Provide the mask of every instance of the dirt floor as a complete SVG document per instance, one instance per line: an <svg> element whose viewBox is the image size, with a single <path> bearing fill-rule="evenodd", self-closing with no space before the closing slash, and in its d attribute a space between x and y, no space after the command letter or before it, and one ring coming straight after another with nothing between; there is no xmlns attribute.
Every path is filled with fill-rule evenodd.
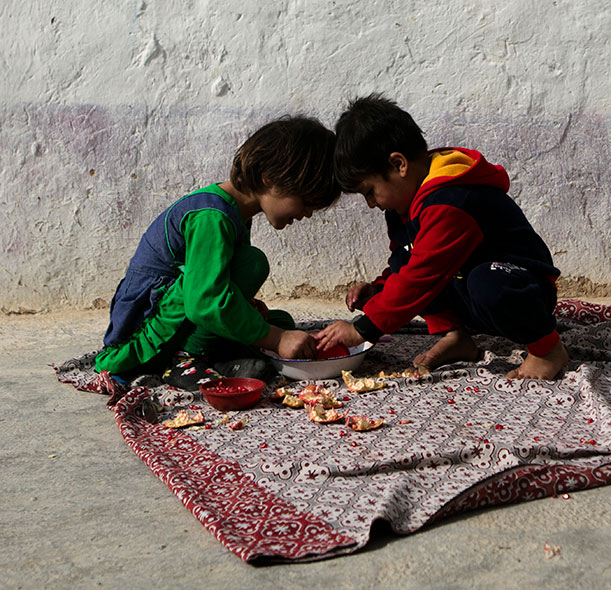
<svg viewBox="0 0 611 590"><path fill-rule="evenodd" d="M0 316L0 439L1 443L0 524L1 588L214 588L366 589L371 588L434 589L611 589L611 486L574 493L569 499L551 498L475 512L449 519L410 536L398 537L381 525L374 530L372 543L363 552L322 562L255 567L244 563L218 543L124 443L102 396L80 392L57 382L50 364L98 348L107 318L107 310L56 312L48 314ZM351 317L341 304L294 299L284 305L298 317ZM547 559L542 548L545 542L560 547L560 555Z"/></svg>

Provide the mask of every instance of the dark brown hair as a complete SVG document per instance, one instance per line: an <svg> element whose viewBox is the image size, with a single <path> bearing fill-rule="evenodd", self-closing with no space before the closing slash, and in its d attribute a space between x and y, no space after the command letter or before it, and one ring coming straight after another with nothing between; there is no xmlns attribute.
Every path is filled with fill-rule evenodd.
<svg viewBox="0 0 611 590"><path fill-rule="evenodd" d="M333 155L335 147L335 134L323 126L318 120L303 116L287 117L266 124L254 133L237 151L234 158L230 176L231 182L239 191L250 194L260 194L266 190L265 179L269 185L288 195L301 197L305 205L314 208L323 208L332 204L340 196L340 189L333 172Z"/></svg>
<svg viewBox="0 0 611 590"><path fill-rule="evenodd" d="M340 117L336 125L337 142L334 159L335 163L335 173L342 189L348 192L353 192L366 176L380 175L386 179L391 167L389 157L392 152L400 152L410 161L415 160L427 153L427 145L422 132L409 113L403 110L394 102L385 98L380 94L375 93L368 96L351 101L347 109Z"/></svg>

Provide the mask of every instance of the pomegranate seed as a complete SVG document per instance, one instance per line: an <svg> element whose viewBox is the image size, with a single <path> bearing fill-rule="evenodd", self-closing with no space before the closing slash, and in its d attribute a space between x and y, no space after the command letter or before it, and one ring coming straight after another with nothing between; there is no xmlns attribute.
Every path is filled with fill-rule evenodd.
<svg viewBox="0 0 611 590"><path fill-rule="evenodd" d="M562 495L562 498L566 500L569 499L570 499L571 496L567 493L566 493Z"/></svg>
<svg viewBox="0 0 611 590"><path fill-rule="evenodd" d="M353 441L350 443L352 447L356 447L357 445L358 444L354 441Z"/></svg>
<svg viewBox="0 0 611 590"><path fill-rule="evenodd" d="M586 439L584 438L580 438L579 442L581 443L585 443L586 441Z"/></svg>
<svg viewBox="0 0 611 590"><path fill-rule="evenodd" d="M496 424L495 426L495 430L499 431L504 429L503 425L499 424Z"/></svg>
<svg viewBox="0 0 611 590"><path fill-rule="evenodd" d="M390 409L389 412L391 414L395 414L395 410L394 409Z"/></svg>
<svg viewBox="0 0 611 590"><path fill-rule="evenodd" d="M264 449L268 447L268 446L265 442L260 444L260 448Z"/></svg>
<svg viewBox="0 0 611 590"><path fill-rule="evenodd" d="M595 420L591 418L587 420L588 425L589 424L592 424L594 421Z"/></svg>
<svg viewBox="0 0 611 590"><path fill-rule="evenodd" d="M343 430L339 432L339 436L342 437L346 436L347 435L346 431L343 431Z"/></svg>
<svg viewBox="0 0 611 590"><path fill-rule="evenodd" d="M538 442L539 440L540 442L540 437L536 436L535 435L534 440Z"/></svg>
<svg viewBox="0 0 611 590"><path fill-rule="evenodd" d="M473 423L470 422L466 423L466 426L472 426L472 424Z"/></svg>
<svg viewBox="0 0 611 590"><path fill-rule="evenodd" d="M446 401L450 404L454 404L455 402L455 400L453 399L449 399Z"/></svg>
<svg viewBox="0 0 611 590"><path fill-rule="evenodd" d="M205 424L205 429L211 429L212 427L212 425L210 424Z"/></svg>
<svg viewBox="0 0 611 590"><path fill-rule="evenodd" d="M473 390L473 391L478 392L479 392L479 388L477 387L476 386Z"/></svg>
<svg viewBox="0 0 611 590"><path fill-rule="evenodd" d="M488 439L485 439L483 440L484 444L488 444L489 443Z"/></svg>
<svg viewBox="0 0 611 590"><path fill-rule="evenodd" d="M595 440L591 440L590 439L589 444L594 446L595 445L597 444Z"/></svg>
<svg viewBox="0 0 611 590"><path fill-rule="evenodd" d="M189 409L193 410L197 410L199 409L197 405L195 405L191 404L190 406L189 404Z"/></svg>

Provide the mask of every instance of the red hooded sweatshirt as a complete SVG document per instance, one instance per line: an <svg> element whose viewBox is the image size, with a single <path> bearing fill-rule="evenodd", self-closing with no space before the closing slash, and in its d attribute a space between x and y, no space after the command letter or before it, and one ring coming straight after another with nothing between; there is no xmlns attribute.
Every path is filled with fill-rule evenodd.
<svg viewBox="0 0 611 590"><path fill-rule="evenodd" d="M500 166L490 164L478 151L461 148L444 148L431 151L431 164L428 174L411 202L408 215L401 217L394 211L387 211L386 216L391 252L388 268L373 283L382 289L367 302L363 309L365 315L354 322L355 328L367 340L375 341L384 333L393 333L423 311L445 288L455 276L466 276L473 267L487 261L509 262L556 278L558 274L547 247L526 219L518 205L506 194L510 183L506 171ZM460 319L449 312L426 317L430 333L452 330L462 325Z"/></svg>

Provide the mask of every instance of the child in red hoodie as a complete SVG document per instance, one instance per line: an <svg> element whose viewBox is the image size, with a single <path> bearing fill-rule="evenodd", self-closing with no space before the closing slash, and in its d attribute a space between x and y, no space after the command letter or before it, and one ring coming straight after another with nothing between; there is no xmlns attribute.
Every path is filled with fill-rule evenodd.
<svg viewBox="0 0 611 590"><path fill-rule="evenodd" d="M409 114L378 94L353 101L337 122L335 161L336 174L343 191L363 193L369 207L385 211L391 251L388 266L372 283L360 283L349 290L346 299L349 310L361 309L365 314L352 322L336 322L318 334L318 347L323 350L341 342L347 346L354 346L366 340L374 342L384 333L393 333L419 314L425 318L430 333L443 335L432 348L414 359L414 364L432 368L457 360L475 361L478 350L470 334L476 332L500 335L528 347L528 354L523 363L506 377L553 379L569 360L558 334L553 313L556 302L555 281L559 274L546 245L527 220L518 205L508 196L509 178L503 167L488 163L478 151L461 148L443 148L429 151L421 131Z"/></svg>

